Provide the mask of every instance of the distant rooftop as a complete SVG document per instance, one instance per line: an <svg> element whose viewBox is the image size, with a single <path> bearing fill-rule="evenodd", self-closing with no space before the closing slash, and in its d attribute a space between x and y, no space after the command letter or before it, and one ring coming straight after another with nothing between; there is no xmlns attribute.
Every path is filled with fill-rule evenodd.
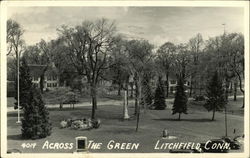
<svg viewBox="0 0 250 158"><path fill-rule="evenodd" d="M30 70L30 75L34 77L40 77L45 69L46 67L46 65L31 64L28 64L28 66Z"/></svg>

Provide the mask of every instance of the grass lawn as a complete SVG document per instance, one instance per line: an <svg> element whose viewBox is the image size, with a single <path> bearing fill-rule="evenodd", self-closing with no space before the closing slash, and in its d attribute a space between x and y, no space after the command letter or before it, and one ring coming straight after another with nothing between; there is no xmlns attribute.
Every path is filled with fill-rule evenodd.
<svg viewBox="0 0 250 158"><path fill-rule="evenodd" d="M167 101L168 108L165 110L147 110L141 113L139 131L135 131L136 120L134 119L123 121L122 118L122 103L116 105L112 105L112 100L110 105L102 105L99 101L98 111L97 109L96 117L101 119L101 126L97 129L83 131L68 129L60 129L60 121L69 118L75 118L90 117L91 111L91 106L79 106L74 109L66 108L59 110L59 108L49 108L51 120L53 124L53 130L52 135L46 138L37 140L24 140L20 138L21 131L21 127L15 123L17 119L16 111L8 113L7 121L8 129L8 149L18 149L24 152L62 152L69 153L75 151L75 137L80 136L86 136L89 140L93 140L98 143L102 143L101 149L90 149L90 152L168 152L168 149L156 150L154 148L158 139L162 142L205 142L209 139L218 138L225 135L224 113L218 111L215 115L215 121L210 121L212 113L205 110L200 103L196 103L192 101L189 101L188 115L183 114L181 117L182 121L177 121L178 115L171 115L171 105L173 100ZM239 111L237 112L228 114L228 136L242 135L244 130L244 122L243 109L240 109L242 101L242 99L238 99L236 102L230 101L228 107L229 111ZM111 150L107 149L107 145L110 140L113 140L120 143L140 143L140 144L137 150L121 150L115 149ZM45 141L62 143L74 143L74 148L69 150L60 149L56 150L50 149L41 149ZM171 136L176 136L178 139L168 140L161 140L162 131L165 127L168 130ZM20 144L25 143L30 143L34 142L38 145L33 149L23 149ZM129 114L132 116L134 109L131 102L129 106ZM234 129L236 129L236 134L232 134Z"/></svg>

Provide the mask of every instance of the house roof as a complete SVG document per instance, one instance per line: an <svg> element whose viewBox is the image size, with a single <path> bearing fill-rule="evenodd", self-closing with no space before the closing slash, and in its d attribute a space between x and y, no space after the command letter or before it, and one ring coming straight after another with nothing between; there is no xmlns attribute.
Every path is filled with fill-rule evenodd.
<svg viewBox="0 0 250 158"><path fill-rule="evenodd" d="M48 75L53 76L58 75L58 69L54 66L56 65L52 64L50 65L49 65L46 72L45 71L46 75Z"/></svg>
<svg viewBox="0 0 250 158"><path fill-rule="evenodd" d="M30 75L33 77L40 77L45 70L46 69L46 65L31 64L28 65L28 66L30 70Z"/></svg>

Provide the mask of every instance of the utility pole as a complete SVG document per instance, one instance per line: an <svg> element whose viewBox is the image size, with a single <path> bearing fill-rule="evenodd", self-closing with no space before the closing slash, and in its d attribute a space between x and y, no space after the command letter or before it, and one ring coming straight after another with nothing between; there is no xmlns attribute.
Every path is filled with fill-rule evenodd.
<svg viewBox="0 0 250 158"><path fill-rule="evenodd" d="M226 106L227 102L225 105L225 134L226 138L228 134L227 131L227 106L226 108L227 104ZM228 87L227 80L226 78L226 99L228 99L228 88L227 85ZM226 34L226 29L225 31L226 24L224 23L222 24L224 28L224 32L223 36L227 35ZM227 74L227 71L226 72Z"/></svg>
<svg viewBox="0 0 250 158"><path fill-rule="evenodd" d="M225 23L221 24L223 25L224 31L224 36L226 32L225 30L226 24Z"/></svg>

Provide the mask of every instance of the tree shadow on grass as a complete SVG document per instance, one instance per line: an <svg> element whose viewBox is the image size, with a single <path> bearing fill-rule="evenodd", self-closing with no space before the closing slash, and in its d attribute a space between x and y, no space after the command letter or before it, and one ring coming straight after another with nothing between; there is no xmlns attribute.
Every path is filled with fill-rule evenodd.
<svg viewBox="0 0 250 158"><path fill-rule="evenodd" d="M119 134L117 135L122 134L127 134L125 135L131 134L135 134L136 133L135 128L130 127L124 128L125 127L121 128L117 127L116 128L112 127L114 128L104 129L102 132L110 134L116 134L114 135Z"/></svg>
<svg viewBox="0 0 250 158"><path fill-rule="evenodd" d="M69 107L64 107L61 109L58 107L49 107L51 108L46 108L50 111L72 111L85 110L89 110L89 108L81 107L73 107L75 108Z"/></svg>
<svg viewBox="0 0 250 158"><path fill-rule="evenodd" d="M19 141L24 140L25 140L27 139L23 139L21 134L17 134L15 135L9 135L7 136L7 140L21 140Z"/></svg>
<svg viewBox="0 0 250 158"><path fill-rule="evenodd" d="M15 134L13 135L9 135L7 136L7 140L11 140L22 141L34 141L39 140L44 138L39 138L33 139L23 138L21 134Z"/></svg>
<svg viewBox="0 0 250 158"><path fill-rule="evenodd" d="M18 113L17 115L17 112L9 112L11 113L7 113L7 117L17 117ZM20 113L20 117L24 116L22 115L24 114Z"/></svg>
<svg viewBox="0 0 250 158"><path fill-rule="evenodd" d="M183 119L179 120L174 118L161 118L159 119L154 119L152 120L163 121L175 121L182 122L180 121L193 122L214 122L210 119L203 118L201 119ZM215 119L214 121L216 121Z"/></svg>

